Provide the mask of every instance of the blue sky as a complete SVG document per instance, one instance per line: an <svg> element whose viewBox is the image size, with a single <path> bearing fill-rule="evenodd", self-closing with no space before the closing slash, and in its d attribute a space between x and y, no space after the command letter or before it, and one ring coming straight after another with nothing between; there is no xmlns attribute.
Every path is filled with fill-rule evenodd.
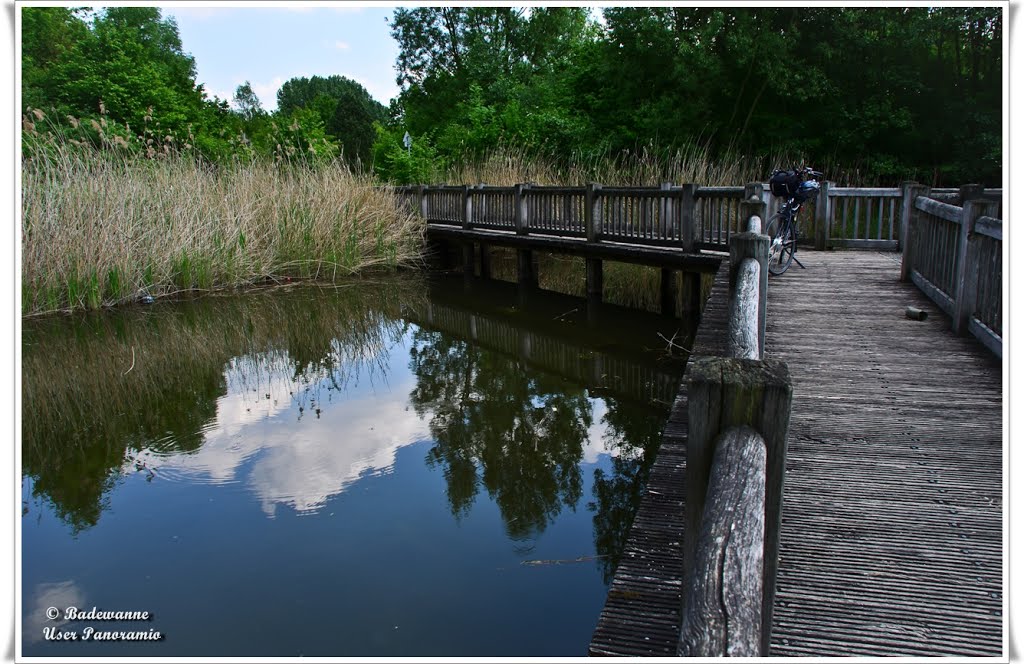
<svg viewBox="0 0 1024 664"><path fill-rule="evenodd" d="M391 38L386 21L393 13L394 7L345 5L321 6L290 5L254 7L224 6L162 6L163 15L175 17L184 49L196 59L197 83L204 84L208 94L230 100L237 86L248 80L267 111L276 109L276 93L283 83L292 77L341 75L361 83L373 97L385 105L398 94L394 66L398 50L396 42Z"/></svg>

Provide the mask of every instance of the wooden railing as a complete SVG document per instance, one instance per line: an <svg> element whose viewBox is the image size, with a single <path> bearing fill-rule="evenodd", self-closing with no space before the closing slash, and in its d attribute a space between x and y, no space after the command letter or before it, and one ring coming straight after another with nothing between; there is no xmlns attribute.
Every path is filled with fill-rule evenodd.
<svg viewBox="0 0 1024 664"><path fill-rule="evenodd" d="M996 355L1002 358L1002 221L997 218L1002 203L983 197L965 200L958 206L936 200L930 196L930 189L920 185L909 184L904 187L904 249L901 267L901 279L911 281L952 318L952 328L958 334L971 333Z"/></svg>
<svg viewBox="0 0 1024 664"><path fill-rule="evenodd" d="M584 187L560 187L517 185L510 187L478 186L434 186L400 187L394 189L410 209L420 213L428 222L474 228L513 231L518 233L584 238L591 242L605 241L680 248L686 251L727 251L731 237L741 231L741 202L755 195L765 201L769 217L782 201L771 195L765 183L752 183L745 186L704 186L663 184L659 187L605 187L595 184ZM808 201L800 218L801 237L819 248L902 249L903 221L906 215L903 188L841 188L825 181L817 200ZM982 197L1001 206L1002 189L981 190L974 184L957 189L932 189L932 198L957 206L964 197ZM999 218L999 209L991 216Z"/></svg>
<svg viewBox="0 0 1024 664"><path fill-rule="evenodd" d="M523 184L510 187L476 186L432 186L398 187L393 189L409 209L422 215L429 223L455 225L467 229L505 230L522 235L533 234L584 239L589 242L613 242L662 247L676 247L689 252L708 250L728 251L730 238L740 230L740 207L745 198L762 195L762 185L756 183L741 187L699 187L692 184L674 185L666 183L658 187L606 187L596 184L580 187L552 187Z"/></svg>
<svg viewBox="0 0 1024 664"><path fill-rule="evenodd" d="M838 248L900 250L904 215L903 188L838 187L826 180L816 201L808 201L800 217L800 232L802 240L813 241L815 249ZM974 184L955 189L937 189L932 191L937 200L958 205L964 197L983 197L1001 205L1002 189L983 190ZM769 211L775 210L781 202L766 192Z"/></svg>
<svg viewBox="0 0 1024 664"><path fill-rule="evenodd" d="M677 654L689 657L764 656L768 654L777 569L784 472L792 387L785 363L763 359L768 247L768 238L761 234L761 216L749 215L746 232L733 236L730 249L729 358L691 358L688 373L688 420L686 517L682 621ZM764 208L758 199L745 203L742 215Z"/></svg>

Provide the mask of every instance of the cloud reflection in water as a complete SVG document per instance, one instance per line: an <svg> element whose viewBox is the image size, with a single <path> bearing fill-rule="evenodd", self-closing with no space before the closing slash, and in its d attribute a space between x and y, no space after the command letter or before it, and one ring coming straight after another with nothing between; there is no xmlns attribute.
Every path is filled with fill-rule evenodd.
<svg viewBox="0 0 1024 664"><path fill-rule="evenodd" d="M335 390L337 374L323 368L297 373L295 363L285 352L232 359L224 373L228 393L218 400L216 419L205 428L203 445L193 453L168 456L142 455L147 464L156 470L157 476L194 482L243 483L256 495L265 514L272 517L279 505L286 505L300 513L314 513L332 496L340 494L361 477L387 473L393 468L397 450L429 436L427 424L407 405L406 397L412 386L411 377L405 375L401 384L356 390ZM389 382L396 382L393 374L388 376Z"/></svg>

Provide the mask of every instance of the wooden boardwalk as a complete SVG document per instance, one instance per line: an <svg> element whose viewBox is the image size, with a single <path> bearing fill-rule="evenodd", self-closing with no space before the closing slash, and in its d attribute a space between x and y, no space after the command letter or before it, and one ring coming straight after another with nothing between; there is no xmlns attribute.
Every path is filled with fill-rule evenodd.
<svg viewBox="0 0 1024 664"><path fill-rule="evenodd" d="M1000 363L973 339L953 336L947 318L913 286L898 282L899 256L890 252L799 252L807 270L796 267L770 283L766 356L789 363L794 395L788 454L778 582L771 651L774 656L897 655L999 656L1003 654L1003 559L1002 376ZM685 450L685 395L680 395L591 647L594 655L667 655L674 652L679 613ZM720 274L695 347L695 354L723 354L725 281ZM929 312L921 323L904 317L908 304Z"/></svg>

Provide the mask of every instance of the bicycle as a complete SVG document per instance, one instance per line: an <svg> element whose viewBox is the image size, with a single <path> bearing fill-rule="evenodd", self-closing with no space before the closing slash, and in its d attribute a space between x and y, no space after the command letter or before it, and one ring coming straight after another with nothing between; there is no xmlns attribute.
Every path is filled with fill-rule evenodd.
<svg viewBox="0 0 1024 664"><path fill-rule="evenodd" d="M769 181L772 195L785 197L786 201L777 213L770 218L765 226L764 232L770 237L768 264L769 273L777 276L785 273L794 261L803 268L803 264L795 257L798 239L797 215L804 202L817 196L820 186L818 180L823 174L808 167L784 171L776 171Z"/></svg>

